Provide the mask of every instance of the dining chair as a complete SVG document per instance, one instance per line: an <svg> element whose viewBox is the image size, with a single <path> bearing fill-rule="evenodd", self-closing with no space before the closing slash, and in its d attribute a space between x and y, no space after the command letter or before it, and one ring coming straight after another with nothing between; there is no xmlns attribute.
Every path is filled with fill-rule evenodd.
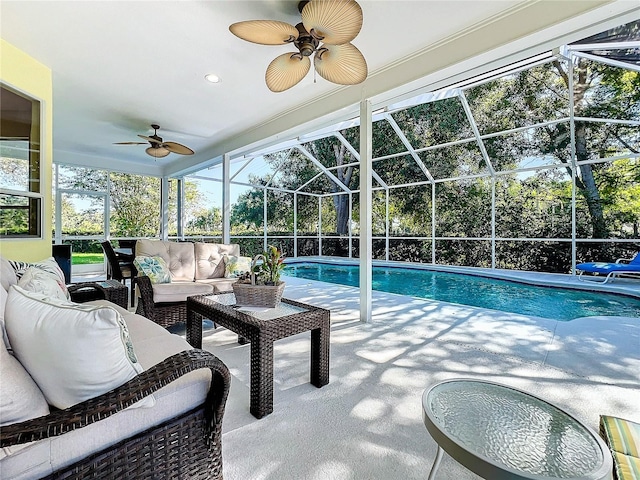
<svg viewBox="0 0 640 480"><path fill-rule="evenodd" d="M126 285L126 280L130 279L131 306L134 306L135 300L133 285L134 284L133 279L136 276L137 272L131 260L120 260L116 254L110 241L106 240L106 241L101 242L102 247L107 258L108 266L107 278L112 278Z"/></svg>
<svg viewBox="0 0 640 480"><path fill-rule="evenodd" d="M131 248L133 253L135 254L135 247L137 240L138 239L122 239L118 241L119 248Z"/></svg>

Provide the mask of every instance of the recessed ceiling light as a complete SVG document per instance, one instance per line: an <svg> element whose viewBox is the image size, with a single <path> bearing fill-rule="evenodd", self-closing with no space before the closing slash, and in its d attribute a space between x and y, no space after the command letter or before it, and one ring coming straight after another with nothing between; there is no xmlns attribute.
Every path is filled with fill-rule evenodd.
<svg viewBox="0 0 640 480"><path fill-rule="evenodd" d="M220 77L214 74L208 74L204 76L206 80L212 83L220 83L221 81Z"/></svg>

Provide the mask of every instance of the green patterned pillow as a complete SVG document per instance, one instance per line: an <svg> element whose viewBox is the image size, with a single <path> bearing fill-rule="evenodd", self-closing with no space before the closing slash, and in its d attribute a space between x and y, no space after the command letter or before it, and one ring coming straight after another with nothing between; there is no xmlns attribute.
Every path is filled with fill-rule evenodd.
<svg viewBox="0 0 640 480"><path fill-rule="evenodd" d="M171 278L169 269L164 259L159 256L136 256L134 260L134 264L140 275L148 276L152 284L165 283L171 283Z"/></svg>
<svg viewBox="0 0 640 480"><path fill-rule="evenodd" d="M236 256L224 254L225 272L225 277L237 277L246 272L249 272L251 269L251 265L252 261L251 257L241 256Z"/></svg>
<svg viewBox="0 0 640 480"><path fill-rule="evenodd" d="M223 258L224 263L225 267L225 272L224 276L227 278L235 276L235 274L237 267L238 257L233 255L229 255L225 254Z"/></svg>
<svg viewBox="0 0 640 480"><path fill-rule="evenodd" d="M236 274L240 275L240 274L248 272L251 270L252 258L247 256L239 256L236 265Z"/></svg>

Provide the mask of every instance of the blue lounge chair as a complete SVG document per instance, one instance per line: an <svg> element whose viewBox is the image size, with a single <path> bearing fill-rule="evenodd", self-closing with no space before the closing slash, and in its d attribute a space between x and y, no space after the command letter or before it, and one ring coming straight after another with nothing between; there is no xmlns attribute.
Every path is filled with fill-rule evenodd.
<svg viewBox="0 0 640 480"><path fill-rule="evenodd" d="M603 280L596 280L596 277L589 277L588 279L594 281L600 281L604 284L611 279L620 274L635 274L640 275L640 251L631 259L618 259L615 263L595 262L577 264L575 269L580 270L579 280L587 280L587 277L582 278L583 273L587 272L596 274L607 275Z"/></svg>

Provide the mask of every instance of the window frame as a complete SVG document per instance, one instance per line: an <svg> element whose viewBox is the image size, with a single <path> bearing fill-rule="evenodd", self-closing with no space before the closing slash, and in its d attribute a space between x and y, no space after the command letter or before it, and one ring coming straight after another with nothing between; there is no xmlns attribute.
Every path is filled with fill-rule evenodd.
<svg viewBox="0 0 640 480"><path fill-rule="evenodd" d="M34 223L35 233L28 232L24 233L10 234L5 234L0 228L0 239L4 241L19 240L40 240L44 239L44 232L45 224L44 220L45 200L45 186L43 182L45 175L43 157L45 136L44 125L44 104L42 100L33 95L27 93L4 82L0 81L0 90L5 90L30 102L32 106L31 117L33 122L34 118L33 111L33 106L37 104L38 137L39 148L37 150L37 177L32 174L32 170L29 166L28 179L29 188L33 188L33 185L37 185L39 191L24 190L26 191L0 187L0 195L4 195L20 199L27 199L31 204L31 200L36 200L33 207L29 205L29 216L35 215L36 219ZM31 147L33 142L31 136L26 137ZM6 137L9 139L16 139L20 137L14 135ZM32 208L36 210L32 214Z"/></svg>

